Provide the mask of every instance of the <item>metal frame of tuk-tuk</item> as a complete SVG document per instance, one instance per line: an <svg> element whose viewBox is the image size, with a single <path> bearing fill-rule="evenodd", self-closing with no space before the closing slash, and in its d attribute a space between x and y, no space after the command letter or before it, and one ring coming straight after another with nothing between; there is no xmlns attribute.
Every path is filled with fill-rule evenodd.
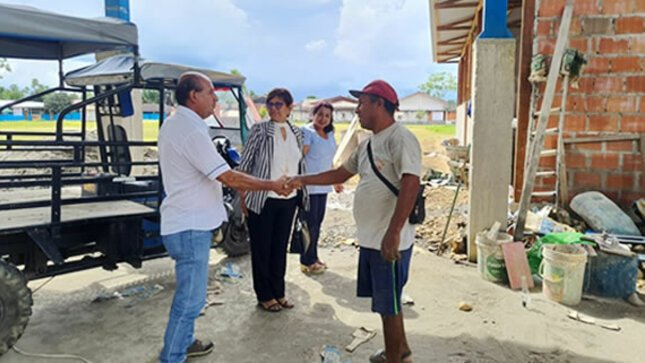
<svg viewBox="0 0 645 363"><path fill-rule="evenodd" d="M52 133L16 132L5 131L0 134L8 138L0 142L0 149L3 145L6 151L36 151L70 150L73 157L69 159L35 161L31 160L3 162L0 169L51 168L51 174L16 174L0 176L0 189L51 186L51 197L47 200L16 202L0 204L0 212L29 208L50 207L50 221L46 224L0 230L0 256L4 256L15 265L24 265L23 272L27 278L34 279L101 266L107 269L116 268L116 263L125 261L137 268L143 260L166 256L165 250L158 242L154 248L144 249L142 239L158 239L158 232L145 231L143 236L140 227L143 220L158 225L159 217L158 207L162 198L163 188L159 174L152 176L133 176L138 181L149 181L156 186L155 190L149 190L72 198L62 198L62 188L66 186L95 184L97 190L101 185L120 184L119 175L109 174L111 167L145 165L158 165L158 161L131 161L125 165L115 160L109 149L137 147L156 146L156 142L132 141L123 142L106 140L104 116L108 116L110 125L114 126L113 99L117 94L135 89L153 89L159 91L159 128L164 120L164 103L166 92L175 88L177 80L139 80L138 70L135 65L135 82L110 86L105 90L98 86L93 87L95 96L87 99L87 88L58 87L43 93L47 94L59 90L82 92L83 98L81 102L69 106L61 111L56 121L56 131ZM60 216L65 206L112 201L128 201L141 200L151 208L151 212L132 215L114 214L108 217L70 221L64 221ZM247 129L245 123L246 107L241 86L213 84L217 87L228 87L239 105L240 129L228 128L210 128L216 133L220 130L240 131L244 143ZM86 105L95 104L97 133L98 141L86 141ZM63 125L66 114L81 109L81 132L63 132ZM85 147L98 147L100 157L99 162L85 162ZM136 232L138 247L124 251L120 246ZM16 140L11 136L53 136L55 140ZM84 169L99 167L103 172L98 175L86 175ZM108 100L108 114L100 114L99 102ZM86 255L83 259L66 262L69 257ZM64 172L64 168L81 168L80 172ZM35 95L13 103L17 104L39 96ZM81 140L64 140L64 137L77 137ZM94 252L102 252L101 256L87 256ZM96 239L105 241L99 246ZM132 178L125 178L125 183Z"/></svg>

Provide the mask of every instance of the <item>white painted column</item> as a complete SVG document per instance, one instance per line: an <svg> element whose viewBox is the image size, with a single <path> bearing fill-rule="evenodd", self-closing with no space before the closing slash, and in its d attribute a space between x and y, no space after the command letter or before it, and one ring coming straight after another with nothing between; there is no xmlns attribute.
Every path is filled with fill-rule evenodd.
<svg viewBox="0 0 645 363"><path fill-rule="evenodd" d="M470 152L469 190L468 255L470 261L476 261L477 256L475 243L476 233L490 227L496 221L500 221L506 227L507 215L508 191L511 177L512 131L511 124L514 114L515 92L515 51L516 41L512 38L479 38L474 43L472 94L472 140Z"/></svg>

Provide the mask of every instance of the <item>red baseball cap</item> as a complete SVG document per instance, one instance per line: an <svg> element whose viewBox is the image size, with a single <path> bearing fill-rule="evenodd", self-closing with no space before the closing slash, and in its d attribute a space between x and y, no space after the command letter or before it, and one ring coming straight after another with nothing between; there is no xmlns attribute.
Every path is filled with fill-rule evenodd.
<svg viewBox="0 0 645 363"><path fill-rule="evenodd" d="M364 94L368 94L377 96L381 97L395 105L397 110L399 105L398 97L395 90L391 85L386 82L382 80L374 80L364 87L361 91L355 90L350 90L349 93L353 96L357 98Z"/></svg>

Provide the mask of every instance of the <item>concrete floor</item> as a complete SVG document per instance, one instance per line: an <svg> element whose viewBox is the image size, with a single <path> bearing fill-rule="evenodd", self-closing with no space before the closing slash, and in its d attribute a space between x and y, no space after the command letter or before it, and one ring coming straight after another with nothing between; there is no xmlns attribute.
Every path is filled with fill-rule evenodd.
<svg viewBox="0 0 645 363"><path fill-rule="evenodd" d="M416 303L403 309L409 340L417 362L641 362L645 352L645 309L633 307L622 301L586 299L574 309L597 319L618 324L622 330L617 332L567 319L569 308L547 300L538 289L532 293L529 309L522 308L520 293L482 280L473 266L457 264L447 258L437 257L417 248L413 257L411 279L405 290ZM355 297L355 273L357 253L351 246L321 249L321 254L331 267L325 274L313 277L304 276L298 269L297 256L290 255L287 277L287 295L297 308L275 314L258 310L253 292L248 256L229 260L216 251L212 253L212 271L215 276L223 262L235 262L244 276L240 279L221 282L222 293L216 297L223 301L222 305L210 307L197 322L196 335L214 340L216 347L212 354L193 362L321 362L319 352L325 343L341 348L343 361L367 362L369 355L383 345L379 317L370 311L370 301ZM20 349L30 352L80 355L92 362L155 362L159 351L174 288L171 260L148 261L140 271L127 268L113 272L94 270L57 277L34 294L34 313L24 335L17 344ZM145 300L117 299L91 304L99 292L131 285L151 286L159 283L165 290ZM378 336L351 353L342 350L352 339L351 333L360 326L377 329ZM11 351L0 358L0 363L48 363L51 359L24 357ZM470 303L474 311L464 313L457 308L461 300ZM33 289L46 280L32 281ZM55 360L60 363L75 360Z"/></svg>

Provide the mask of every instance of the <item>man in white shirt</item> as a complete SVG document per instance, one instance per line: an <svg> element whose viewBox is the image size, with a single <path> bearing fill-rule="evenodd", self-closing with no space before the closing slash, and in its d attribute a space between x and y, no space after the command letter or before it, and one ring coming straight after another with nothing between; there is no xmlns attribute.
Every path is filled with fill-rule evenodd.
<svg viewBox="0 0 645 363"><path fill-rule="evenodd" d="M180 363L190 357L208 354L213 350L213 342L194 339L194 323L206 302L209 252L211 245L212 231L221 225L227 218L222 195L222 183L232 188L244 190L269 190L281 194L288 194L293 190L285 188L285 177L272 181L260 179L232 170L216 150L208 134L208 127L203 120L213 113L217 100L211 81L204 74L188 71L180 76L175 92L179 106L175 114L167 119L160 128L158 143L160 167L166 196L162 202L160 210L162 240L171 258L175 260L175 270L177 285L164 338L164 346L159 358L162 363Z"/></svg>
<svg viewBox="0 0 645 363"><path fill-rule="evenodd" d="M360 145L343 165L327 172L290 178L289 185L299 187L306 185L326 185L341 184L357 173L361 176L355 193L353 213L356 224L360 250L357 285L357 296L372 298L372 311L379 313L382 319L386 348L369 357L371 363L412 363L412 355L406 339L401 308L401 295L403 287L407 281L414 236L414 227L408 220L420 187L421 165L421 151L419 143L415 136L401 124L395 122L393 115L398 106L398 98L394 89L385 81L375 80L359 91L350 91L359 101L356 111L362 127L375 133ZM379 178L374 171L368 151L370 147L373 155L374 168L399 191L397 197Z"/></svg>

